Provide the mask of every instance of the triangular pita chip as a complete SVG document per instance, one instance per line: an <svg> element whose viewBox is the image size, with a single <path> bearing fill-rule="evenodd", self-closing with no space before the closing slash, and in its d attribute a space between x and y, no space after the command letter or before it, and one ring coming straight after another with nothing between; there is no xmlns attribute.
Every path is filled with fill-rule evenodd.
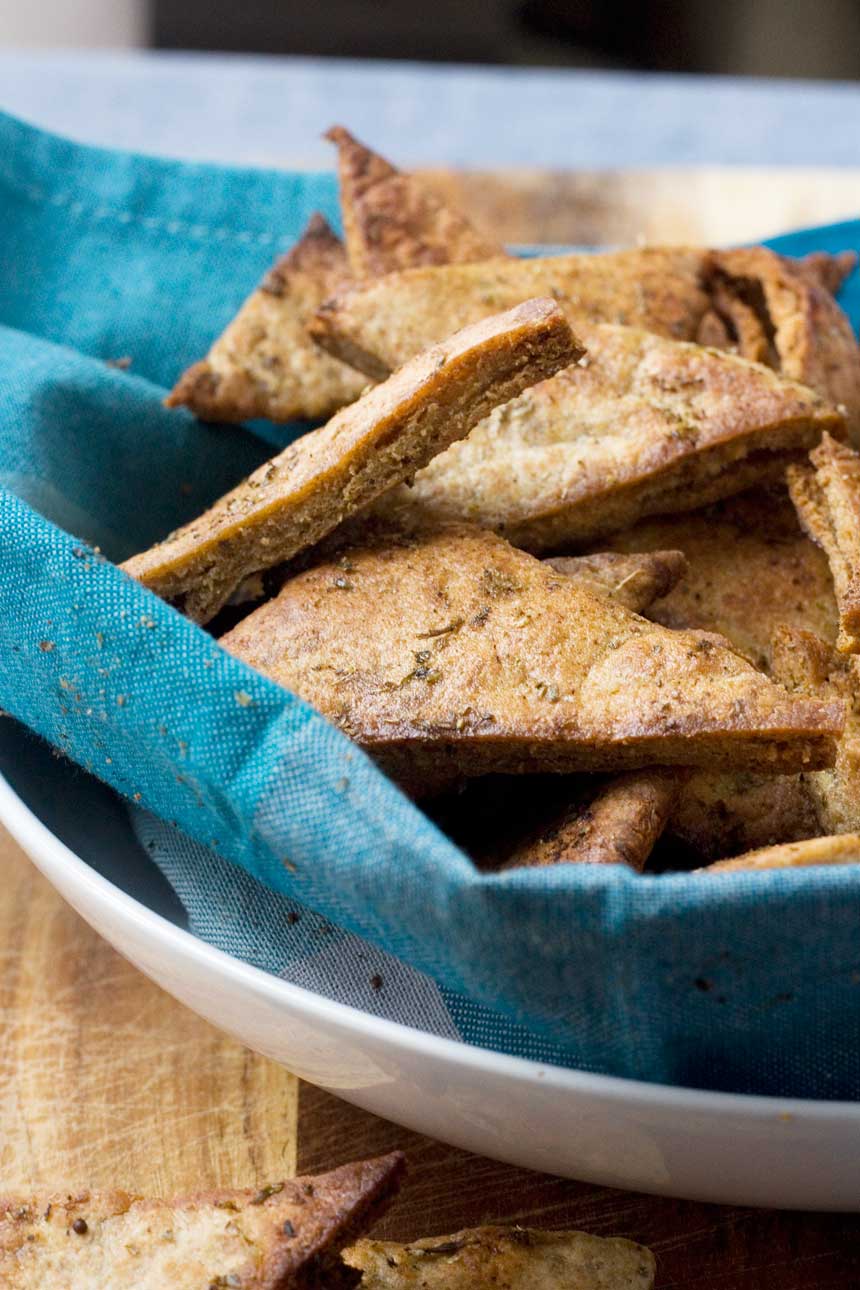
<svg viewBox="0 0 860 1290"><path fill-rule="evenodd" d="M765 346L772 366L788 378L807 385L832 402L846 407L850 434L860 437L860 352L851 325L829 290L816 282L814 273L764 247L712 252L706 267L706 278L715 298L717 310L728 328L729 342L737 344L743 356L758 357Z"/></svg>
<svg viewBox="0 0 860 1290"><path fill-rule="evenodd" d="M574 557L562 556L549 558L546 563L558 572L576 580L594 594L604 594L636 613L642 613L652 605L654 601L665 597L686 573L687 563L683 552L676 550L643 552L602 552Z"/></svg>
<svg viewBox="0 0 860 1290"><path fill-rule="evenodd" d="M642 248L605 254L578 254L530 259L496 259L479 263L414 268L345 290L324 305L309 330L331 354L380 380L412 356L458 328L535 295L551 295L578 325L602 322L625 323L679 339L694 340L710 300L699 282L707 253L689 248Z"/></svg>
<svg viewBox="0 0 860 1290"><path fill-rule="evenodd" d="M837 744L836 758L832 767L803 775L803 783L814 804L818 823L818 832L841 833L860 830L860 657L840 654L813 633L785 625L775 631L772 650L774 675L789 691L824 701L842 701L846 715L844 730Z"/></svg>
<svg viewBox="0 0 860 1290"><path fill-rule="evenodd" d="M826 553L833 579L839 612L838 649L848 653L860 653L860 455L846 445L834 441L830 435L825 434L820 444L810 454L811 466L796 465L789 472L789 490L804 530Z"/></svg>
<svg viewBox="0 0 860 1290"><path fill-rule="evenodd" d="M124 569L164 598L178 604L197 622L207 622L249 575L273 566L314 545L346 519L418 469L457 438L468 433L497 404L518 395L526 385L568 364L582 352L558 306L551 300L533 300L466 329L412 360L383 384L373 388L321 428L298 439L200 516L158 545L126 562Z"/></svg>
<svg viewBox="0 0 860 1290"><path fill-rule="evenodd" d="M652 1290L656 1259L648 1249L623 1238L598 1237L575 1231L549 1231L518 1228L486 1227L401 1245L391 1242L361 1240L344 1254L347 1262L363 1272L362 1290Z"/></svg>
<svg viewBox="0 0 860 1290"><path fill-rule="evenodd" d="M203 419L230 422L262 417L277 422L324 417L356 399L366 384L366 379L316 346L307 334L307 325L322 303L350 278L344 247L321 215L313 216L298 243L275 264L204 358L187 369L166 401L169 406L186 406Z"/></svg>
<svg viewBox="0 0 860 1290"><path fill-rule="evenodd" d="M373 278L413 266L478 261L506 254L502 245L480 235L462 214L448 206L418 179L399 170L363 144L342 126L333 126L325 137L337 145L342 220L351 270L356 279Z"/></svg>
<svg viewBox="0 0 860 1290"><path fill-rule="evenodd" d="M832 836L818 837L757 850L713 864L697 871L702 874L717 875L741 871L750 871L777 868L788 868L818 865L839 865L860 863L860 833L850 833Z"/></svg>
<svg viewBox="0 0 860 1290"><path fill-rule="evenodd" d="M592 790L590 799L569 801L528 836L517 841L501 866L503 870L564 864L623 864L638 871L643 869L656 842L662 833L677 799L683 772L650 768L622 774Z"/></svg>
<svg viewBox="0 0 860 1290"><path fill-rule="evenodd" d="M500 532L515 544L534 552L587 542L627 528L645 515L688 510L731 494L764 478L781 477L787 463L817 442L825 429L843 433L843 417L807 388L786 381L767 368L726 353L670 340L636 328L606 325L584 327L585 358L496 411L467 438L441 455L419 474L412 488L402 488L381 503L383 514L411 513L426 523L463 519Z"/></svg>
<svg viewBox="0 0 860 1290"><path fill-rule="evenodd" d="M220 1190L170 1201L150 1200L119 1191L104 1193L81 1192L2 1199L0 1203L0 1282L5 1290L171 1290L295 1290L316 1286L347 1290L357 1285L360 1277L340 1260L340 1251L379 1218L396 1192L403 1169L403 1158L398 1154L343 1167L323 1176L294 1179L255 1190Z"/></svg>
<svg viewBox="0 0 860 1290"><path fill-rule="evenodd" d="M688 575L644 611L654 620L673 628L696 628L719 633L755 665L770 673L772 665L772 638L778 626L787 623L835 640L836 608L826 557L802 532L784 487L745 493L701 511L684 515L655 517L611 538L611 545L627 551L656 551L675 545L687 556ZM697 770L681 788L668 832L703 860L732 855L754 848L811 836L820 830L815 804L806 777Z"/></svg>
<svg viewBox="0 0 860 1290"><path fill-rule="evenodd" d="M653 764L728 765L779 772L830 763L843 717L840 705L794 700L710 634L668 631L585 589L488 532L453 526L443 531L413 534L348 551L291 579L274 600L256 610L221 640L226 649L308 700L375 756L393 777L418 788L433 774L629 769Z"/></svg>

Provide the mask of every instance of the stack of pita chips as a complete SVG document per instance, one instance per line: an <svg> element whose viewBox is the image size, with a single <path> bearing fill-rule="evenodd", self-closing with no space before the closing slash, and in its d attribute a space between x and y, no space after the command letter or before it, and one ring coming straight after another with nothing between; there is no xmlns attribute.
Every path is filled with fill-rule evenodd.
<svg viewBox="0 0 860 1290"><path fill-rule="evenodd" d="M853 257L818 254L792 262L762 247L728 252L669 246L522 261L512 257L429 190L336 126L345 244L318 217L250 298L208 355L182 376L169 399L211 419L330 417L184 529L128 562L127 571L220 636L223 647L309 701L362 747L457 838L488 794L497 799L493 842L472 837L468 847L480 865L498 868L573 863L700 867L771 846L814 844L809 862L820 862L823 835L860 832L853 774L859 724L854 653L860 649L860 462L860 349L833 293L853 266Z"/></svg>

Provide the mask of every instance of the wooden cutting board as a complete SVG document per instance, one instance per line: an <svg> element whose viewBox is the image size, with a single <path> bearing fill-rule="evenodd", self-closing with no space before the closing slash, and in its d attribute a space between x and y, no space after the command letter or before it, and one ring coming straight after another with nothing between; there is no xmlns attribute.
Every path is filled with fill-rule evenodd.
<svg viewBox="0 0 860 1290"><path fill-rule="evenodd" d="M401 1199L381 1230L400 1238L441 1233L483 1221L511 1221L624 1235L652 1245L659 1258L658 1290L832 1290L860 1286L860 1218L751 1211L659 1199L536 1175L469 1155L399 1129L299 1082L283 1070L218 1033L156 988L97 937L43 880L7 834L0 832L0 1190L45 1186L119 1186L161 1194L223 1184L252 1185L398 1147L407 1151L411 1171ZM505 240L604 243L631 241L639 232L650 240L733 241L860 212L860 172L644 172L640 175L544 175L519 171L509 175L455 176L435 171L432 179Z"/></svg>

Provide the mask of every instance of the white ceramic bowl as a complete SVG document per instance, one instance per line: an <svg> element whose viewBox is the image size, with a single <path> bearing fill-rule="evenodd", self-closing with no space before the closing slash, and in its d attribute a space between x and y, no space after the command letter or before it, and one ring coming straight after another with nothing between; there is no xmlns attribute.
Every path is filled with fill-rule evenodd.
<svg viewBox="0 0 860 1290"><path fill-rule="evenodd" d="M253 1049L270 1056L300 1076L364 1108L410 1128L492 1158L600 1184L723 1203L831 1210L860 1210L860 1104L728 1095L584 1074L506 1056L426 1034L329 1001L247 965L204 943L184 930L182 910L160 874L136 842L123 808L108 790L56 758L12 721L0 721L0 819L52 884L116 949L176 998Z"/></svg>

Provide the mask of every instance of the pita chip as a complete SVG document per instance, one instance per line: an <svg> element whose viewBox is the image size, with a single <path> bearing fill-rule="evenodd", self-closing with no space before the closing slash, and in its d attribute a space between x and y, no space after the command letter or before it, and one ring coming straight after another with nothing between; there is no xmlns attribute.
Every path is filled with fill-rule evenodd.
<svg viewBox="0 0 860 1290"><path fill-rule="evenodd" d="M594 594L604 594L636 613L642 613L657 600L665 597L686 573L687 563L683 552L676 550L643 552L601 552L575 557L551 557L545 562L558 572L576 580Z"/></svg>
<svg viewBox="0 0 860 1290"><path fill-rule="evenodd" d="M860 652L860 455L845 444L838 443L826 433L820 443L810 454L811 466L798 465L791 468L788 475L790 493L805 533L826 552L833 579L839 612L838 648L845 653Z"/></svg>
<svg viewBox="0 0 860 1290"><path fill-rule="evenodd" d="M220 1190L168 1201L146 1199L120 1191L53 1194L0 1199L0 1282L6 1290L163 1290L289 1290L324 1285L332 1290L350 1290L358 1284L359 1275L340 1260L341 1250L380 1218L398 1188L404 1158L396 1154L343 1167L320 1177L292 1179L255 1190Z"/></svg>
<svg viewBox="0 0 860 1290"><path fill-rule="evenodd" d="M769 369L724 352L671 340L629 326L587 326L581 331L588 353L581 362L534 386L476 427L470 436L435 459L406 487L385 498L380 508L385 515L413 514L425 523L462 519L500 532L512 542L533 552L592 542L629 527L644 516L691 510L769 479L781 479L787 464L818 442L823 431L845 432L842 415L807 388L787 381Z"/></svg>
<svg viewBox="0 0 860 1290"><path fill-rule="evenodd" d="M459 1232L454 1235L421 1240L408 1245L362 1239L345 1253L345 1261L362 1272L361 1290L462 1290L652 1290L656 1262L649 1249L622 1238L601 1238L574 1231L548 1231L518 1228L487 1227Z"/></svg>
<svg viewBox="0 0 860 1290"><path fill-rule="evenodd" d="M333 126L324 136L337 146L342 218L349 261L354 279L370 279L413 266L478 261L506 255L502 245L480 235L462 214L448 206L415 177L399 171L385 159L362 144L344 126Z"/></svg>
<svg viewBox="0 0 860 1290"><path fill-rule="evenodd" d="M247 617L220 641L228 651L307 700L371 753L394 778L419 788L433 775L620 770L659 764L730 766L784 772L831 763L843 719L841 705L793 699L729 649L724 640L705 633L668 631L585 589L497 537L482 530L453 526L344 551L337 560L321 563L287 582L277 597Z"/></svg>
<svg viewBox="0 0 860 1290"><path fill-rule="evenodd" d="M757 358L766 346L769 364L788 378L807 385L834 404L845 406L850 436L860 436L860 350L849 321L827 288L816 281L816 271L805 268L762 246L710 253L704 274L715 301L716 309L728 329L730 342L737 345L742 355Z"/></svg>
<svg viewBox="0 0 860 1290"><path fill-rule="evenodd" d="M860 863L860 832L823 837L817 837L753 851L734 858L718 862L697 871L702 874L716 876L727 873L768 869L802 867L817 865L839 865Z"/></svg>
<svg viewBox="0 0 860 1290"><path fill-rule="evenodd" d="M672 628L695 628L722 634L740 654L768 673L772 673L774 632L784 623L816 633L832 642L836 634L836 606L826 557L803 533L785 489L755 489L700 511L684 515L653 517L610 539L612 547L643 552L675 545L686 554L688 575L645 610L650 618ZM713 859L768 845L805 838L820 831L816 805L806 777L703 770L694 772L681 788L667 830L702 859ZM778 672L775 679L788 686L788 681ZM749 610L754 595L755 613Z"/></svg>
<svg viewBox="0 0 860 1290"><path fill-rule="evenodd" d="M323 352L308 336L307 325L322 303L350 278L344 246L320 214L312 217L300 239L290 252L276 262L202 361L196 363L181 376L166 402L168 406L186 406L204 420L235 422L261 417L276 422L326 417L358 397L367 381L354 370Z"/></svg>
<svg viewBox="0 0 860 1290"><path fill-rule="evenodd" d="M700 281L707 253L691 248L642 248L605 254L578 254L530 259L501 258L475 263L413 268L344 290L323 306L309 328L317 342L332 354L379 381L406 360L458 328L535 295L550 295L579 327L598 322L623 323L678 339L694 340L710 301Z"/></svg>
<svg viewBox="0 0 860 1290"><path fill-rule="evenodd" d="M382 385L372 388L323 427L299 438L200 516L159 544L124 563L126 571L198 622L206 623L250 575L273 566L316 544L346 519L418 469L460 435L466 435L497 404L518 395L526 385L568 364L582 352L558 306L551 300L533 300L463 330L412 360Z"/></svg>
<svg viewBox="0 0 860 1290"><path fill-rule="evenodd" d="M637 871L642 870L675 805L683 776L682 772L649 768L620 775L603 784L587 801L570 800L553 816L542 822L540 828L516 844L501 866L503 870L564 864L624 864Z"/></svg>

